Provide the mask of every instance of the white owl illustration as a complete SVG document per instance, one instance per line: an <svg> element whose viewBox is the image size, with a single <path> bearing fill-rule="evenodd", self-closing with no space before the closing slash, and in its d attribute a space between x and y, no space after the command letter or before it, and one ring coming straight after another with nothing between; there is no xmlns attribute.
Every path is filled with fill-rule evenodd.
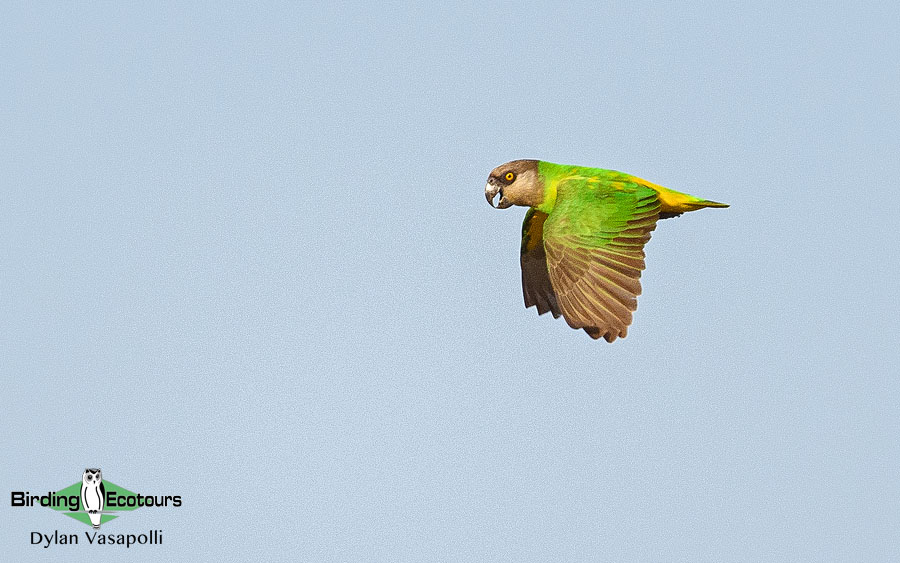
<svg viewBox="0 0 900 563"><path fill-rule="evenodd" d="M88 513L92 525L94 529L99 529L105 500L105 490L102 480L101 470L98 468L87 468L83 474L83 481L81 491L82 509Z"/></svg>

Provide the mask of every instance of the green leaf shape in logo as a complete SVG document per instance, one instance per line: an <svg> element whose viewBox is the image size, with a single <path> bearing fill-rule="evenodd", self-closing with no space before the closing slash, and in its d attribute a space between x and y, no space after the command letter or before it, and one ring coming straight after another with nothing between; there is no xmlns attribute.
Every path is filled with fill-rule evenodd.
<svg viewBox="0 0 900 563"><path fill-rule="evenodd" d="M137 508L136 503L131 503L135 506L125 506L124 498L131 497L137 497L137 494L121 487L107 480L103 480L103 484L106 494L107 500L113 493L117 498L119 505L114 507L107 507L106 499L104 499L104 508L100 523L103 524L118 517L118 514L111 514L114 512L133 511ZM84 510L80 498L82 483L78 482L55 493L56 496L73 496L78 497L78 511L70 511L66 505L56 506L50 507L55 510L63 513L72 518L90 526L92 525L89 516Z"/></svg>

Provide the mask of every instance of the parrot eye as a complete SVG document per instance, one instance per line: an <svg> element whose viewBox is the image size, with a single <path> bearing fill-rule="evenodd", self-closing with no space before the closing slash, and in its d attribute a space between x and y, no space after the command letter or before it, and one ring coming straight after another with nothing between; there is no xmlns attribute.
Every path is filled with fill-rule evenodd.
<svg viewBox="0 0 900 563"><path fill-rule="evenodd" d="M504 177L507 182L511 182L516 178L515 173L514 173L510 171L506 173Z"/></svg>

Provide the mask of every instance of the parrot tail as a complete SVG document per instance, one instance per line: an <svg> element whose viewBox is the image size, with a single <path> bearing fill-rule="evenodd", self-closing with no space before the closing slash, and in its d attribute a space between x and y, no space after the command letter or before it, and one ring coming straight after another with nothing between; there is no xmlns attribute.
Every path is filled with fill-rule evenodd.
<svg viewBox="0 0 900 563"><path fill-rule="evenodd" d="M713 208L728 208L730 204L723 203L707 200L702 200L696 203L698 208L712 207Z"/></svg>
<svg viewBox="0 0 900 563"><path fill-rule="evenodd" d="M660 212L662 217L676 216L681 213L693 211L709 207L718 208L730 207L728 204L702 199L691 195L660 187L656 187L660 202Z"/></svg>
<svg viewBox="0 0 900 563"><path fill-rule="evenodd" d="M715 208L728 208L729 204L695 198L691 200L678 202L676 206L667 205L663 205L660 210L659 218L662 219L677 217L686 212L694 211L708 207Z"/></svg>

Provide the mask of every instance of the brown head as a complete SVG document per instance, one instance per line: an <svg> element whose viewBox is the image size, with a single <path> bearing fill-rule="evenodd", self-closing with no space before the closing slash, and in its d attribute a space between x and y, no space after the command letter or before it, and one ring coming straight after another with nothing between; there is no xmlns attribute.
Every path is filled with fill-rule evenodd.
<svg viewBox="0 0 900 563"><path fill-rule="evenodd" d="M544 198L544 189L543 180L538 173L538 160L515 160L497 167L490 174L485 187L485 195L488 202L496 208L501 209L515 205L535 207L541 204ZM493 199L498 193L500 197L495 206Z"/></svg>

